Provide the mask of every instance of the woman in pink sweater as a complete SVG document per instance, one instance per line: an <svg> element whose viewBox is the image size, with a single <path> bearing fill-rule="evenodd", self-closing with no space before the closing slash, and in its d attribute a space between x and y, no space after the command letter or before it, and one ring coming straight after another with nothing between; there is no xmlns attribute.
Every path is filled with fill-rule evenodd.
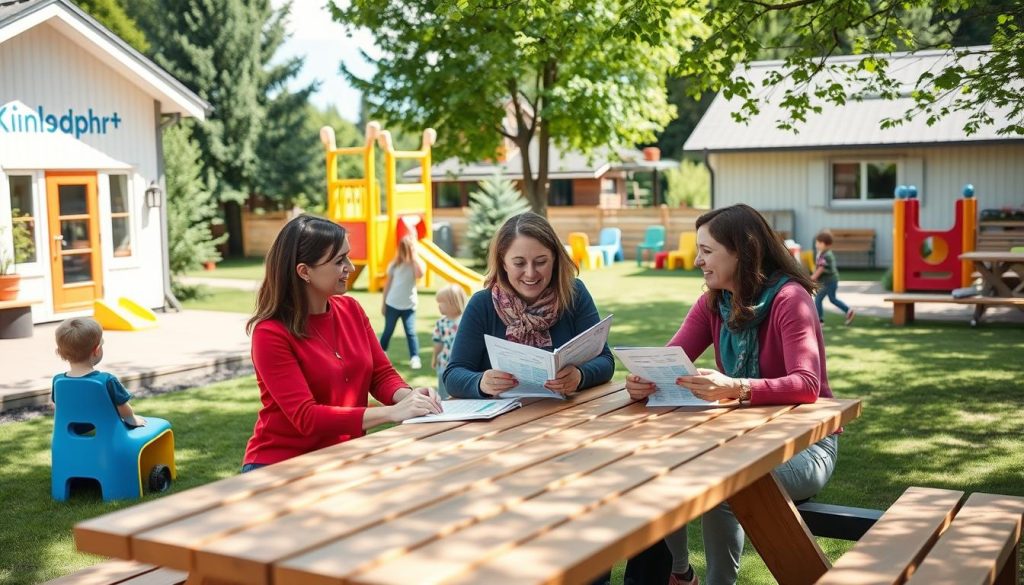
<svg viewBox="0 0 1024 585"><path fill-rule="evenodd" d="M360 304L344 294L354 266L349 258L350 247L344 228L326 219L304 215L291 220L279 233L267 255L265 276L257 297L257 309L246 327L252 337L252 355L262 405L242 463L244 472L361 436L373 426L441 411L439 399L433 388L411 388L395 371L379 343ZM371 394L385 406L369 407L368 402Z"/></svg>
<svg viewBox="0 0 1024 585"><path fill-rule="evenodd" d="M697 376L681 376L676 382L704 400L736 400L743 404L798 404L814 402L818 397L833 397L827 381L824 341L812 296L814 284L797 264L760 214L749 206L741 204L708 212L697 219L697 265L703 272L708 290L695 303L669 345L679 345L693 361L709 347L714 346L717 369L700 369ZM727 503L723 503L702 517L708 585L733 585L736 581L745 535ZM813 445L773 471L793 500L807 499L821 490L830 478L837 458L838 438L835 434ZM685 527L665 540L674 560L668 584L695 584L699 581L689 562ZM634 399L643 399L654 391L654 384L630 374L625 387Z"/></svg>

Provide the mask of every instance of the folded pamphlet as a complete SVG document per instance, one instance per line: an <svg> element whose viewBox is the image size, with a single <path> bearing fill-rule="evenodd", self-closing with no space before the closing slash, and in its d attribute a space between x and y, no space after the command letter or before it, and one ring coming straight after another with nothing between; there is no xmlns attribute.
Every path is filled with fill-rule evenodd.
<svg viewBox="0 0 1024 585"><path fill-rule="evenodd" d="M648 397L647 407L674 406L701 406L716 405L716 403L696 398L689 389L678 385L674 382L680 375L697 375L697 370L680 346L668 346L666 347L616 347L613 351L630 373L652 382L656 385L657 390Z"/></svg>
<svg viewBox="0 0 1024 585"><path fill-rule="evenodd" d="M522 406L519 400L511 399L458 399L441 401L443 412L435 414L430 414L405 420L403 424L410 424L472 420L484 420L493 418Z"/></svg>

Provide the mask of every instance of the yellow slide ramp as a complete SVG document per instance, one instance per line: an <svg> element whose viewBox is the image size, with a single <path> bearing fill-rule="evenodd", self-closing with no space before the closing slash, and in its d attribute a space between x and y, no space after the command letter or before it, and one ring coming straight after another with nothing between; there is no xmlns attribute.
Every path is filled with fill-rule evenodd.
<svg viewBox="0 0 1024 585"><path fill-rule="evenodd" d="M115 305L102 299L95 299L94 304L94 317L104 330L114 330L131 331L157 327L157 317L152 311L125 297L120 297Z"/></svg>
<svg viewBox="0 0 1024 585"><path fill-rule="evenodd" d="M430 270L452 283L462 287L468 296L483 287L483 276L478 273L467 268L443 251L431 240L424 238L419 240L418 254Z"/></svg>

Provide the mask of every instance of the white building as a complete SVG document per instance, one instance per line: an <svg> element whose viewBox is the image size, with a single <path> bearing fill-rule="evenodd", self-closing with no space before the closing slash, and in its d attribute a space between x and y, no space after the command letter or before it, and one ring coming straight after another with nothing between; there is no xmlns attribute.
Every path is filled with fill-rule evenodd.
<svg viewBox="0 0 1024 585"><path fill-rule="evenodd" d="M93 299L127 297L148 308L164 305L167 271L161 129L184 115L202 119L209 105L186 87L67 0L0 0L0 249L9 255L13 253L12 221L28 227L35 250L15 267L22 278L19 298L42 301L32 307L34 323L91 314Z"/></svg>
<svg viewBox="0 0 1024 585"><path fill-rule="evenodd" d="M777 128L777 120L788 118L777 102L783 93L781 87L748 125L734 121L731 116L741 102L717 96L683 147L686 152L703 155L712 172L712 205L717 208L744 202L758 209L793 213L794 226L784 226L804 249L813 249L813 237L821 228L874 228L878 265L890 265L892 254L892 200L895 185L917 185L921 200L921 220L923 229L949 229L954 223L954 201L961 196L964 184L974 184L979 209L1024 206L1024 138L998 135L995 130L1007 121L996 112L997 127L983 127L969 137L962 130L968 114L957 111L929 126L922 116L895 128L879 129L881 119L898 117L913 105L909 94L897 100L867 99L840 106L821 102L821 114L808 113L807 122L797 124L797 133ZM939 70L949 57L939 51L889 56L890 72L910 88L923 70ZM757 89L769 73L781 70L781 62L754 62L745 74ZM858 57L838 57L830 61L857 61Z"/></svg>

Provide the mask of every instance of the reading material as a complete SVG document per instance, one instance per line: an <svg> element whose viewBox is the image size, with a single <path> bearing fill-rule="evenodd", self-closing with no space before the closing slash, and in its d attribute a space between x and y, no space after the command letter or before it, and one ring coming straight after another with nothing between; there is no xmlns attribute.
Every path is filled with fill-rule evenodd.
<svg viewBox="0 0 1024 585"><path fill-rule="evenodd" d="M519 382L515 388L500 395L504 398L527 397L564 398L563 396L544 387L546 381L554 378L558 371L569 365L580 365L600 354L606 344L612 320L611 314L598 323L579 334L552 352L546 350L517 343L489 335L485 335L485 343L492 368L512 374Z"/></svg>
<svg viewBox="0 0 1024 585"><path fill-rule="evenodd" d="M491 419L499 415L523 406L519 400L495 399L461 399L441 401L443 411L440 413L426 415L405 420L403 424L416 424L420 423Z"/></svg>
<svg viewBox="0 0 1024 585"><path fill-rule="evenodd" d="M696 397L687 389L676 384L676 378L683 375L694 375L698 372L681 347L675 346L666 347L615 347L613 351L631 373L652 382L657 386L657 390L648 397L647 407L664 406L704 406L716 404Z"/></svg>

